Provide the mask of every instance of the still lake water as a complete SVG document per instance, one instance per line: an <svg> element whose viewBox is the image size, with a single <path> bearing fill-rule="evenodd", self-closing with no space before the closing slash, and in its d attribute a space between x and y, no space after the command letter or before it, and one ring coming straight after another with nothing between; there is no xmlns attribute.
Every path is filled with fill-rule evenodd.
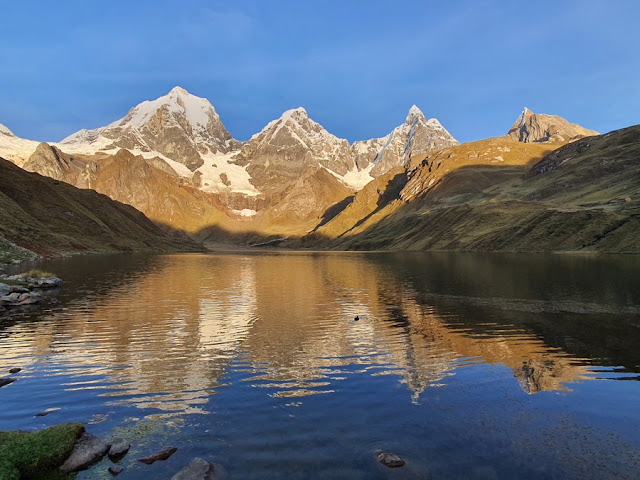
<svg viewBox="0 0 640 480"><path fill-rule="evenodd" d="M0 429L38 429L65 421L85 422L89 432L105 438L120 435L132 440L133 448L123 461L123 479L168 479L197 455L223 465L229 479L534 479L546 478L589 479L640 478L640 257L530 256L447 254L267 253L225 253L148 256L79 257L41 264L65 279L58 304L19 318L0 320L0 368L22 367L18 381L0 389ZM374 459L375 450L394 451L408 462L404 468L388 469ZM168 445L179 449L169 460L148 466L135 460ZM109 478L107 460L76 478ZM33 416L47 409L58 409L43 418Z"/></svg>

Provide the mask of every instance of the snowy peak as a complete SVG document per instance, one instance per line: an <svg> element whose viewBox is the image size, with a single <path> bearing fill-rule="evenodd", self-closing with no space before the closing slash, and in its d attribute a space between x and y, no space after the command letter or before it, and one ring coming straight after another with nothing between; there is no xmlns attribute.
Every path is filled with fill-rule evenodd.
<svg viewBox="0 0 640 480"><path fill-rule="evenodd" d="M181 87L175 87L169 93L154 100L144 101L130 110L125 117L112 123L107 126L92 130L82 130L61 141L62 148L73 153L95 153L99 151L114 153L121 148L149 157L158 156L183 164L192 172L202 166L206 155L226 154L240 146L240 142L233 139L222 123L216 111L208 100L191 94Z"/></svg>
<svg viewBox="0 0 640 480"><path fill-rule="evenodd" d="M371 172L373 176L378 176L399 165L403 165L412 155L421 154L431 151L458 145L459 143L440 123L437 119L433 118L426 120L424 114L417 106L413 105L410 109L404 124L397 127L385 139L384 145L374 159L375 166Z"/></svg>
<svg viewBox="0 0 640 480"><path fill-rule="evenodd" d="M144 101L129 111L126 117L119 121L113 123L109 127L129 125L139 128L143 126L161 109L166 109L167 113L183 116L192 128L202 128L206 129L210 121L219 121L219 117L214 108L208 100L191 94L181 87L174 87L168 94L152 101Z"/></svg>
<svg viewBox="0 0 640 480"><path fill-rule="evenodd" d="M257 134L252 137L250 142L259 141L261 146L272 144L282 147L288 144L297 142L308 148L323 142L330 144L341 143L347 141L338 138L331 134L319 124L310 118L305 108L299 106L298 108L287 110L277 119L268 124Z"/></svg>
<svg viewBox="0 0 640 480"><path fill-rule="evenodd" d="M405 123L413 123L414 121L418 121L422 119L424 121L425 118L423 113L415 104L411 106L411 107L406 118Z"/></svg>

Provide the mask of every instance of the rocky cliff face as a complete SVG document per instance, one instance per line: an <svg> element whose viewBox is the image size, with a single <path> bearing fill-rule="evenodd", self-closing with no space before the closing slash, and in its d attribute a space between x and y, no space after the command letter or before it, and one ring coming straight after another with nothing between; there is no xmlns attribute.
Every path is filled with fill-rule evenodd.
<svg viewBox="0 0 640 480"><path fill-rule="evenodd" d="M579 125L570 123L563 118L555 115L535 114L525 107L518 119L508 132L506 136L513 140L526 143L537 142L565 142L572 141L587 136L597 135L598 132L584 128Z"/></svg>

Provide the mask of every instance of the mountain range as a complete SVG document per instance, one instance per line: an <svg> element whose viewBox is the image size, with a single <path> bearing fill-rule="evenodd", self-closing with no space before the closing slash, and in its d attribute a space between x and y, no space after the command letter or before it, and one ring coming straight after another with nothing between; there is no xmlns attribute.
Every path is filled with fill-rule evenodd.
<svg viewBox="0 0 640 480"><path fill-rule="evenodd" d="M302 106L285 112L244 143L233 138L210 102L176 87L163 97L136 105L121 119L98 129L82 130L56 143L42 143L17 137L0 124L0 155L28 171L36 172L83 189L93 189L117 201L136 207L164 231L176 235L186 234L205 243L263 244L276 241L292 247L517 250L525 245L476 238L490 226L512 228L519 217L504 214L486 217L482 225L456 224L448 215L470 210L473 218L484 218L482 212L512 204L506 211L536 211L561 208L549 203L553 197L537 197L526 188L538 185L541 165L557 165L543 177L571 177L562 162L569 162L580 172L586 164L576 160L597 147L599 151L611 151L590 138L598 138L597 133L553 115L536 114L525 108L505 136L461 145L436 119L427 119L415 105L410 108L404 122L386 136L351 143L332 134L310 118ZM626 184L587 207L578 196L562 208L588 210L597 217L612 205L633 206L627 199L636 196L636 185L618 176L614 181ZM532 248L541 250L591 248L587 241L584 245L547 243ZM399 232L421 230L420 240L400 241ZM564 148L574 153L573 158L552 161ZM425 240L444 228L438 241ZM609 137L627 141L630 137L610 133ZM438 215L445 215L441 222L431 223ZM389 237L382 235L390 225ZM589 188L581 179L581 189ZM581 144L577 152L570 149Z"/></svg>

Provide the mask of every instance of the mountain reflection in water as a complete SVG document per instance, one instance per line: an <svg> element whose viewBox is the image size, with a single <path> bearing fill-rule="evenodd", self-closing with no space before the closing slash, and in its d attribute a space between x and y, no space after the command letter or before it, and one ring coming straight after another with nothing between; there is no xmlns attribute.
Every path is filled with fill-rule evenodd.
<svg viewBox="0 0 640 480"><path fill-rule="evenodd" d="M446 387L458 375L481 364L508 368L522 391L531 394L542 391L571 392L573 384L595 378L637 379L639 369L640 265L637 258L542 257L457 255L293 253L285 253L94 257L47 262L43 266L67 280L59 296L62 308L0 321L0 365L23 367L26 376L11 389L35 395L28 378L60 379L62 395L96 390L98 410L112 411L120 407L157 410L175 414L212 413L212 396L245 384L266 398L281 399L291 406L310 396L331 396L348 387L353 376L388 377L412 404L419 404L426 391Z"/></svg>

